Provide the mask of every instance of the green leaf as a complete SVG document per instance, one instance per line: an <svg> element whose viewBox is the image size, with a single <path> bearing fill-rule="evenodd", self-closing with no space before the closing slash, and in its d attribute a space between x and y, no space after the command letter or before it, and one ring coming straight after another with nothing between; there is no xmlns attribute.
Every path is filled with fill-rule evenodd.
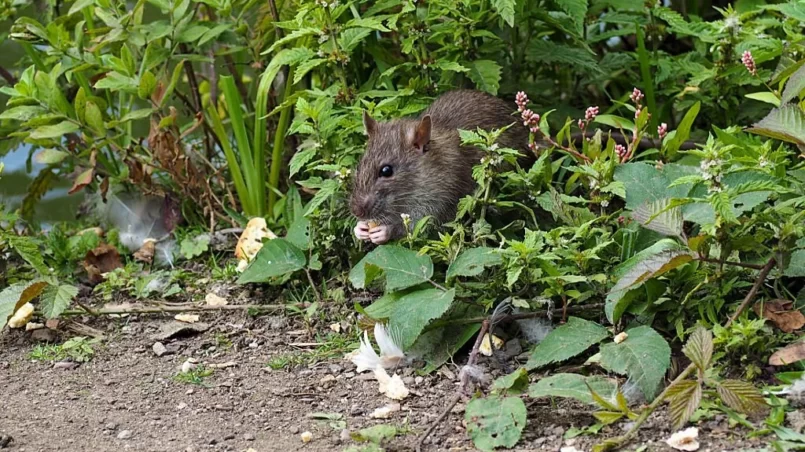
<svg viewBox="0 0 805 452"><path fill-rule="evenodd" d="M307 204L304 215L308 216L316 210L319 206L332 197L340 187L339 181L332 179L326 179L311 201Z"/></svg>
<svg viewBox="0 0 805 452"><path fill-rule="evenodd" d="M633 122L625 118L619 116L606 114L602 114L595 117L594 122L610 126L611 127L622 129L626 131L634 130L635 126Z"/></svg>
<svg viewBox="0 0 805 452"><path fill-rule="evenodd" d="M496 11L501 17L510 27L514 27L514 20L516 4L516 0L493 0L492 3L493 6Z"/></svg>
<svg viewBox="0 0 805 452"><path fill-rule="evenodd" d="M197 44L199 47L210 41L216 38L226 31L232 28L232 24L225 23L216 26L204 33L199 40Z"/></svg>
<svg viewBox="0 0 805 452"><path fill-rule="evenodd" d="M667 236L681 237L683 230L683 224L682 209L679 207L670 207L672 202L670 198L665 199L643 204L632 213L632 218L642 226L648 229Z"/></svg>
<svg viewBox="0 0 805 452"><path fill-rule="evenodd" d="M661 171L652 164L641 162L631 162L616 167L614 175L615 180L624 184L626 193L626 209L635 210L645 203L663 200L669 198L682 198L688 195L691 187L682 185L670 188L671 181L675 180L680 176L696 171L694 168L671 164L666 164ZM678 175L674 173L684 173Z"/></svg>
<svg viewBox="0 0 805 452"><path fill-rule="evenodd" d="M457 276L465 276L470 277L480 275L486 267L498 265L502 263L502 259L498 251L494 248L482 247L478 247L464 250L450 265L446 274L446 279L449 280Z"/></svg>
<svg viewBox="0 0 805 452"><path fill-rule="evenodd" d="M778 101L777 107L781 104L786 104L797 97L802 90L805 89L805 66L801 66L788 80L782 95L782 99Z"/></svg>
<svg viewBox="0 0 805 452"><path fill-rule="evenodd" d="M92 101L87 101L85 107L84 119L86 124L98 135L105 135L105 128L100 108Z"/></svg>
<svg viewBox="0 0 805 452"><path fill-rule="evenodd" d="M538 63L565 65L571 66L575 68L597 74L603 72L592 54L585 49L542 39L532 39L527 51L527 58L531 61Z"/></svg>
<svg viewBox="0 0 805 452"><path fill-rule="evenodd" d="M290 169L289 177L292 177L300 171L312 158L316 156L317 148L312 146L302 149L297 151L292 157L289 163L289 171Z"/></svg>
<svg viewBox="0 0 805 452"><path fill-rule="evenodd" d="M477 334L480 329L480 324L475 324L471 325L448 325L444 327L430 329L420 334L416 341L406 352L413 356L420 357L428 364L420 371L427 374L434 371L452 359L455 354ZM462 313L467 310L459 311Z"/></svg>
<svg viewBox="0 0 805 452"><path fill-rule="evenodd" d="M356 47L368 36L374 31L369 28L352 28L343 31L340 35L339 43L346 52L351 52Z"/></svg>
<svg viewBox="0 0 805 452"><path fill-rule="evenodd" d="M685 115L674 133L673 137L663 146L667 156L671 156L675 155L681 146L690 137L690 130L701 108L701 103L697 101L688 111Z"/></svg>
<svg viewBox="0 0 805 452"><path fill-rule="evenodd" d="M95 0L76 0L69 10L67 15L71 15L82 10L87 7L94 5Z"/></svg>
<svg viewBox="0 0 805 452"><path fill-rule="evenodd" d="M151 95L156 87L158 83L156 78L154 74L149 71L145 71L141 77L139 82L137 94L139 98L146 100L150 98Z"/></svg>
<svg viewBox="0 0 805 452"><path fill-rule="evenodd" d="M526 424L527 411L523 400L518 397L490 397L486 398L477 398L472 400L466 405L465 418L467 426L467 432L472 439L475 446L482 451L491 451L498 447L510 448L516 445Z"/></svg>
<svg viewBox="0 0 805 452"><path fill-rule="evenodd" d="M451 307L455 294L455 289L444 291L434 288L421 290L415 290L408 293L392 293L381 298L365 309L366 313L376 319L389 318L388 328L399 338L401 347L406 350L413 345L426 326L433 320L442 316Z"/></svg>
<svg viewBox="0 0 805 452"><path fill-rule="evenodd" d="M609 343L601 345L601 365L608 370L627 376L639 387L646 398L650 400L655 396L666 371L670 364L671 349L665 339L649 326L642 326L626 330L628 337L621 343Z"/></svg>
<svg viewBox="0 0 805 452"><path fill-rule="evenodd" d="M667 397L669 401L669 411L673 424L673 429L678 430L685 424L699 407L702 397L702 386L700 381L684 380L675 384L668 390Z"/></svg>
<svg viewBox="0 0 805 452"><path fill-rule="evenodd" d="M63 121L54 125L42 126L32 131L29 137L36 140L41 139L48 139L61 137L66 134L75 132L79 130L79 126L72 122L68 121Z"/></svg>
<svg viewBox="0 0 805 452"><path fill-rule="evenodd" d="M682 351L699 369L700 371L705 372L710 366L714 348L712 333L701 325L699 325L690 336Z"/></svg>
<svg viewBox="0 0 805 452"><path fill-rule="evenodd" d="M564 361L582 353L608 336L608 330L597 323L574 317L570 317L567 323L550 332L540 343L535 346L525 367L530 370L536 369L552 363Z"/></svg>
<svg viewBox="0 0 805 452"><path fill-rule="evenodd" d="M456 62L450 61L440 61L435 64L438 68L444 71L461 72L465 72L469 71L469 69Z"/></svg>
<svg viewBox="0 0 805 452"><path fill-rule="evenodd" d="M560 373L543 378L529 387L528 395L533 398L550 397L571 398L590 405L597 405L589 389L592 388L598 395L607 400L614 401L617 391L617 384L616 380L599 376L594 376L586 377L578 374L566 373Z"/></svg>
<svg viewBox="0 0 805 452"><path fill-rule="evenodd" d="M78 294L78 290L75 286L62 284L58 286L48 286L44 291L40 303L40 307L46 318L51 319L58 317L69 306L72 301Z"/></svg>
<svg viewBox="0 0 805 452"><path fill-rule="evenodd" d="M779 108L773 109L767 116L746 131L787 142L798 144L805 144L805 115L797 105L786 104Z"/></svg>
<svg viewBox="0 0 805 452"><path fill-rule="evenodd" d="M327 62L327 59L323 58L315 58L303 62L298 65L294 73L294 77L293 84L299 83L308 72L322 64Z"/></svg>
<svg viewBox="0 0 805 452"><path fill-rule="evenodd" d="M5 238L9 246L41 275L48 275L50 271L44 261L43 255L38 242L30 237L26 236L6 235Z"/></svg>
<svg viewBox="0 0 805 452"><path fill-rule="evenodd" d="M114 91L121 91L136 94L139 86L136 80L132 78L113 71L109 73L102 79L95 83L94 88L97 89L108 89Z"/></svg>
<svg viewBox="0 0 805 452"><path fill-rule="evenodd" d="M433 274L433 263L428 255L419 255L415 252L396 245L385 245L377 248L365 256L351 271L349 277L351 283L357 288L362 289L372 282L372 278L367 278L365 267L370 264L383 270L386 277L386 291L391 292L411 287L429 281Z"/></svg>
<svg viewBox="0 0 805 452"><path fill-rule="evenodd" d="M489 93L493 95L497 95L501 74L501 67L495 62L491 60L477 60L467 64L469 69L468 76L475 84L478 89Z"/></svg>
<svg viewBox="0 0 805 452"><path fill-rule="evenodd" d="M305 216L299 216L290 226L286 235L286 240L287 240L300 249L307 250L311 248L310 226L310 222Z"/></svg>
<svg viewBox="0 0 805 452"><path fill-rule="evenodd" d="M19 121L27 121L35 117L46 113L46 110L42 106L23 105L21 106L14 107L0 113L0 120L7 120L7 119Z"/></svg>
<svg viewBox="0 0 805 452"><path fill-rule="evenodd" d="M795 277L805 277L805 250L800 249L792 252L788 265L784 271L784 276Z"/></svg>
<svg viewBox="0 0 805 452"><path fill-rule="evenodd" d="M36 297L39 296L48 285L45 281L36 281L19 282L7 287L0 292L0 331L5 327L10 317L21 307Z"/></svg>
<svg viewBox="0 0 805 452"><path fill-rule="evenodd" d="M588 0L556 0L556 5L567 14L575 25L575 29L577 36L581 36L582 34L588 7Z"/></svg>
<svg viewBox="0 0 805 452"><path fill-rule="evenodd" d="M210 236L206 234L203 234L198 236L192 237L188 236L183 239L180 245L180 252L183 257L188 260L201 255L209 250Z"/></svg>
<svg viewBox="0 0 805 452"><path fill-rule="evenodd" d="M751 383L737 380L726 380L716 384L717 391L722 401L730 407L739 412L748 414L760 412L766 409L767 405L763 396Z"/></svg>
<svg viewBox="0 0 805 452"><path fill-rule="evenodd" d="M525 392L528 386L528 374L526 368L519 368L511 373L495 380L492 385L492 389L498 393L508 393L519 394Z"/></svg>
<svg viewBox="0 0 805 452"><path fill-rule="evenodd" d="M754 93L746 94L745 97L751 99L770 104L774 105L776 107L780 107L780 100L775 93L769 92L758 92Z"/></svg>
<svg viewBox="0 0 805 452"><path fill-rule="evenodd" d="M71 154L66 152L53 149L44 149L37 153L34 159L38 163L45 165L50 165L57 164L61 162Z"/></svg>
<svg viewBox="0 0 805 452"><path fill-rule="evenodd" d="M282 238L278 238L266 241L263 246L257 254L251 264L246 268L237 281L238 284L262 282L267 282L272 278L284 275L304 268L306 261L304 253L298 248Z"/></svg>
<svg viewBox="0 0 805 452"><path fill-rule="evenodd" d="M385 440L395 437L398 433L397 427L392 425L380 424L368 428L362 429L349 435L356 441L361 442L370 442L378 444Z"/></svg>

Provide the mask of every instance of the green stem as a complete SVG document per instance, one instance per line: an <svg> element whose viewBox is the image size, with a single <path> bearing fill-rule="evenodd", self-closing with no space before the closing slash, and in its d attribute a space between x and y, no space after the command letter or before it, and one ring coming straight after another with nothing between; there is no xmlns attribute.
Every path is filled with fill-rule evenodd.
<svg viewBox="0 0 805 452"><path fill-rule="evenodd" d="M269 186L273 188L268 195L268 211L269 215L273 215L273 209L277 199L276 189L278 189L280 176L283 160L285 137L289 124L292 110L292 106L288 105L282 109L276 131L275 132L269 177ZM289 67L285 85L279 104L282 105L285 101L293 92L294 67Z"/></svg>
<svg viewBox="0 0 805 452"><path fill-rule="evenodd" d="M656 101L654 91L653 79L651 78L649 55L645 45L644 34L642 29L639 24L635 24L638 47L638 56L640 65L643 87L645 92L645 96L649 110L653 114L649 121L650 130L656 133L659 114L656 108Z"/></svg>

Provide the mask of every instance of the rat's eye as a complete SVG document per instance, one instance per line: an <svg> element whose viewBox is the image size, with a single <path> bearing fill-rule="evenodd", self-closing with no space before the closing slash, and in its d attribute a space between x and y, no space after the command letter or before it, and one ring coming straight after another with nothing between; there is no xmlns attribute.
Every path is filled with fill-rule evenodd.
<svg viewBox="0 0 805 452"><path fill-rule="evenodd" d="M380 170L379 175L381 177L386 177L384 178L392 177L394 172L392 166L388 165L384 165Z"/></svg>

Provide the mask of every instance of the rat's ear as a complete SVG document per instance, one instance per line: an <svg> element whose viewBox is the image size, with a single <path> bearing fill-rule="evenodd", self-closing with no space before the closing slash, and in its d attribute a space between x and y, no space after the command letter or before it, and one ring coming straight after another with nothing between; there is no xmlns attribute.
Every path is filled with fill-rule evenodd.
<svg viewBox="0 0 805 452"><path fill-rule="evenodd" d="M418 150L423 153L427 151L427 146L430 140L431 134L431 119L430 115L426 115L420 119L413 132L412 145Z"/></svg>
<svg viewBox="0 0 805 452"><path fill-rule="evenodd" d="M364 110L362 114L364 128L367 135L373 135L377 128L377 122Z"/></svg>

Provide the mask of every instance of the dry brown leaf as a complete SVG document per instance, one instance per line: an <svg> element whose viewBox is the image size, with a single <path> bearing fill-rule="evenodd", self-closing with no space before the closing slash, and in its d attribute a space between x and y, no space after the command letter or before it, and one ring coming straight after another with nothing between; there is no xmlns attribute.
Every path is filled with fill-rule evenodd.
<svg viewBox="0 0 805 452"><path fill-rule="evenodd" d="M90 168L81 173L75 180L73 186L67 193L71 195L79 191L91 183L93 179L94 173L94 169Z"/></svg>
<svg viewBox="0 0 805 452"><path fill-rule="evenodd" d="M205 298L207 306L223 306L228 304L228 300L213 293L208 293Z"/></svg>
<svg viewBox="0 0 805 452"><path fill-rule="evenodd" d="M236 246L235 253L236 258L242 261L247 261L252 259L262 247L264 238L275 239L277 236L267 228L265 218L257 217L250 220L240 237Z"/></svg>
<svg viewBox="0 0 805 452"><path fill-rule="evenodd" d="M133 254L134 259L148 264L152 263L154 257L156 240L152 238L148 238L144 240L143 244L140 249Z"/></svg>
<svg viewBox="0 0 805 452"><path fill-rule="evenodd" d="M175 317L176 320L181 322L188 323L195 323L199 321L199 315L191 314L177 314Z"/></svg>
<svg viewBox="0 0 805 452"><path fill-rule="evenodd" d="M800 341L791 344L773 353L769 359L769 364L773 366L785 366L805 359L805 341Z"/></svg>
<svg viewBox="0 0 805 452"><path fill-rule="evenodd" d="M758 316L768 320L784 332L790 333L799 329L805 326L805 316L799 311L795 309L792 301L781 299L776 299L760 304L755 304L754 310Z"/></svg>
<svg viewBox="0 0 805 452"><path fill-rule="evenodd" d="M102 244L87 253L83 265L89 276L89 281L91 285L96 285L103 281L103 274L114 270L123 266L119 252L114 246L107 244Z"/></svg>

